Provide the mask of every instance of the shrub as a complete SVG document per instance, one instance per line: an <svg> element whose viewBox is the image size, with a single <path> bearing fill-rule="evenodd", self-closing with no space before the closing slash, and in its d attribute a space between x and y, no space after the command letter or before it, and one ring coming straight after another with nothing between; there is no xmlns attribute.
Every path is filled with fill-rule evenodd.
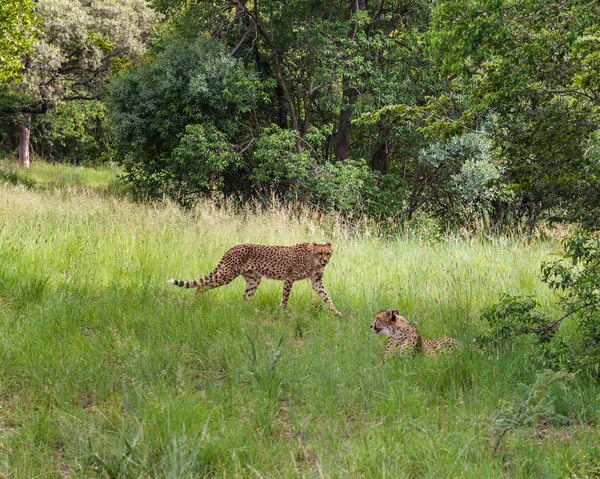
<svg viewBox="0 0 600 479"><path fill-rule="evenodd" d="M521 337L533 345L536 359L550 367L592 372L600 380L600 263L600 237L594 232L581 232L563 241L563 250L558 260L544 263L542 267L542 279L551 289L557 293L556 302L562 313L557 318L542 310L534 299L517 296L504 296L499 304L494 305L485 310L482 315L488 326L488 330L480 339L485 343L495 343ZM576 325L577 334L570 337L568 343L566 337L555 337L556 333L567 318L571 318Z"/></svg>
<svg viewBox="0 0 600 479"><path fill-rule="evenodd" d="M328 211L334 210L348 213L354 210L364 210L367 196L373 191L373 176L365 160L349 160L342 162L320 161L316 154L325 138L324 132L313 128L306 136L303 151L298 152L296 134L292 131L272 125L255 143L252 153L252 163L256 166L249 177L255 182L255 186L264 196L274 194L286 201L298 201L319 206Z"/></svg>
<svg viewBox="0 0 600 479"><path fill-rule="evenodd" d="M502 173L493 160L493 153L490 140L482 134L468 133L443 141L438 141L419 152L419 166L428 181L423 183L428 185L427 208L450 223L465 223L474 217L480 217L489 215L496 200L507 199L507 193L498 182Z"/></svg>

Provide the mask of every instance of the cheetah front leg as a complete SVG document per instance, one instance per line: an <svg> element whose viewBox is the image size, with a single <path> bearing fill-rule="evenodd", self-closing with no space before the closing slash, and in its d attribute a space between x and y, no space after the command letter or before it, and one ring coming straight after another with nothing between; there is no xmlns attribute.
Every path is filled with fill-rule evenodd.
<svg viewBox="0 0 600 479"><path fill-rule="evenodd" d="M406 344L403 345L404 341L399 341L393 338L389 338L386 347L385 352L384 361L386 361L395 354L400 355L404 353L406 349Z"/></svg>
<svg viewBox="0 0 600 479"><path fill-rule="evenodd" d="M331 311L337 316L342 316L342 313L338 311L335 307L328 294L322 282L322 276L317 276L312 279L312 287L315 292L321 297L328 306Z"/></svg>
<svg viewBox="0 0 600 479"><path fill-rule="evenodd" d="M289 296L294 282L293 280L285 280L284 283L281 305L282 308L287 308Z"/></svg>

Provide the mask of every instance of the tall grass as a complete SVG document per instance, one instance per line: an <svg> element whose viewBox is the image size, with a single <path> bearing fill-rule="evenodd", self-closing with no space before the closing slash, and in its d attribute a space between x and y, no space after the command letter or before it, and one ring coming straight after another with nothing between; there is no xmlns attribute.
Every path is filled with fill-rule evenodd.
<svg viewBox="0 0 600 479"><path fill-rule="evenodd" d="M524 361L527 352L517 347L483 355L469 346L460 354L436 358L412 357L383 362L383 339L368 331L374 312L394 306L417 324L424 336L453 335L468 345L481 330L479 312L505 292L535 295L544 303L550 295L538 278L539 264L556 246L545 242L523 243L517 239L424 241L414 238L383 239L305 214L292 215L284 209L235 212L203 205L187 214L170 204L156 206L138 205L108 196L20 189L8 185L0 189L0 474L10 477L307 477L592 477L600 472L599 434L596 430L600 390L592 384L572 380L566 388L548 389L549 399L567 423L540 422L508 432L497 449L492 420L506 404L518 404L523 386L535 384L537 372ZM228 247L241 243L287 244L331 240L335 249L323 281L343 318L333 317L306 280L293 286L288 311L279 310L282 282L264 281L250 302L242 301L243 279L195 298L193 292L166 285L168 278L194 279L212 270Z"/></svg>
<svg viewBox="0 0 600 479"><path fill-rule="evenodd" d="M89 193L116 196L124 196L127 190L126 186L119 180L120 168L114 165L109 165L99 168L84 166L73 166L61 163L54 164L34 159L30 168L26 170L22 168L16 160L9 158L0 158L0 182L9 185L18 185L37 190L63 190L71 192Z"/></svg>

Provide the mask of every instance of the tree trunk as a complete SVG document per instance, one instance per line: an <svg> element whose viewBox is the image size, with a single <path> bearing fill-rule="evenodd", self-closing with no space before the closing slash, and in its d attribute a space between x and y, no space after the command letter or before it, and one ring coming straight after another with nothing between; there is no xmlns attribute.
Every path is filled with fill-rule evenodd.
<svg viewBox="0 0 600 479"><path fill-rule="evenodd" d="M393 153L396 146L385 141L377 144L375 150L372 155L371 160L371 166L374 171L378 171L386 175L389 171L389 165L391 156Z"/></svg>
<svg viewBox="0 0 600 479"><path fill-rule="evenodd" d="M341 161L348 159L350 155L351 122L352 116L352 106L355 100L359 95L358 90L350 85L347 76L342 79L343 89L342 110L340 113L338 128L338 132L336 140L335 153L336 160ZM352 16L358 12L366 9L366 0L350 0L350 8ZM352 22L348 36L350 40L354 40L356 35L357 29L356 23Z"/></svg>
<svg viewBox="0 0 600 479"><path fill-rule="evenodd" d="M280 83L278 83L276 89L276 93L278 101L278 126L283 129L288 129L287 115L287 111L286 106L288 102L283 90L281 87Z"/></svg>
<svg viewBox="0 0 600 479"><path fill-rule="evenodd" d="M350 155L350 141L351 131L352 105L351 96L348 92L348 88L344 88L343 97L343 104L346 104L345 109L340 112L340 115L336 140L335 151L335 156L336 160L341 161L348 159Z"/></svg>
<svg viewBox="0 0 600 479"><path fill-rule="evenodd" d="M243 7L256 26L258 31L265 41L271 50L274 74L277 81L277 94L279 98L284 98L290 118L291 124L291 129L299 133L300 131L297 115L293 100L285 83L279 53L276 46L274 38L274 31L272 21L272 10L270 14L269 24L270 28L268 33L260 19L257 9L257 4L255 1L255 15L252 14L245 4L237 4ZM303 146L299 137L296 142L298 154L303 152ZM281 116L283 112L280 106L279 117L280 123L283 123Z"/></svg>
<svg viewBox="0 0 600 479"><path fill-rule="evenodd" d="M24 114L24 121L19 127L19 142L18 153L20 162L22 167L28 169L30 166L30 130L31 114Z"/></svg>

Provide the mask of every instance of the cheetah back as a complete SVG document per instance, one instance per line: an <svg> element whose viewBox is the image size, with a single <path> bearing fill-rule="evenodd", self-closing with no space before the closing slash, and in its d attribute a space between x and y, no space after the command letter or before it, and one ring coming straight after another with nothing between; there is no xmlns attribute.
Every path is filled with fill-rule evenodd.
<svg viewBox="0 0 600 479"><path fill-rule="evenodd" d="M436 338L426 339L422 341L422 347L424 354L429 355L434 355L438 353L450 351L463 348L463 345L457 340L453 338L449 337L442 337Z"/></svg>
<svg viewBox="0 0 600 479"><path fill-rule="evenodd" d="M248 271L255 271L266 278L278 280L297 280L306 279L324 270L324 266L315 265L313 250L310 243L301 243L293 246L275 246L247 244L236 246L227 251L218 267L224 270L229 270L234 274L238 275Z"/></svg>

